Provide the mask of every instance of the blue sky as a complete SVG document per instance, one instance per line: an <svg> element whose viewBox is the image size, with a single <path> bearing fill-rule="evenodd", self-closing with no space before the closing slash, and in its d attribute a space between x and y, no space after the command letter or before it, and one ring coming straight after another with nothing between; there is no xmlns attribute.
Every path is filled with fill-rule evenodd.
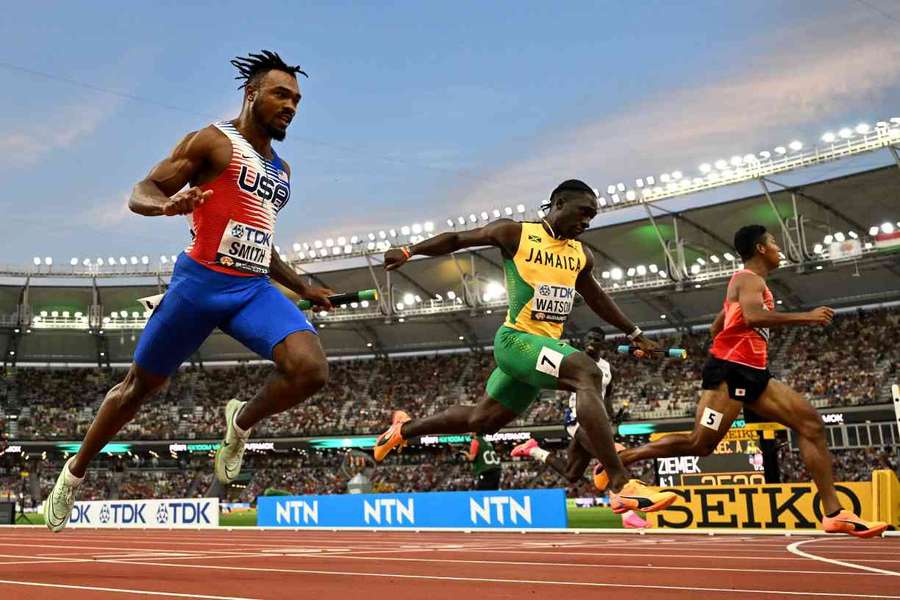
<svg viewBox="0 0 900 600"><path fill-rule="evenodd" d="M613 182L679 169L691 174L702 161L766 149L796 138L812 145L825 130L897 115L900 104L900 7L893 0L671 1L633 2L254 2L146 2L15 3L4 8L0 70L4 82L0 102L0 205L6 225L1 263L27 263L37 254L68 263L68 257L176 253L188 240L184 220L130 215L124 204L131 186L186 133L216 119L236 116L240 103L229 58L262 48L274 49L309 72L300 111L279 151L293 166L292 200L279 219L277 242L283 247L332 234L363 234L379 226L399 225L513 203L538 204L560 180L578 176L600 189Z"/></svg>

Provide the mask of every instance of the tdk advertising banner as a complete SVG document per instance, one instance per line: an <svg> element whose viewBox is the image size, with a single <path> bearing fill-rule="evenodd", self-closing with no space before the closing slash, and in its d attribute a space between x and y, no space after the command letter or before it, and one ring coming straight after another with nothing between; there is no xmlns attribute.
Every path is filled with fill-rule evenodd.
<svg viewBox="0 0 900 600"><path fill-rule="evenodd" d="M203 498L199 499L133 500L98 501L75 502L68 527L105 528L187 528L191 529L217 527L219 522L219 498Z"/></svg>
<svg viewBox="0 0 900 600"><path fill-rule="evenodd" d="M358 494L284 497L259 497L257 525L264 527L359 527L382 528L507 528L512 529L563 528L567 526L565 495L562 489L542 489L481 492L443 492L400 494Z"/></svg>

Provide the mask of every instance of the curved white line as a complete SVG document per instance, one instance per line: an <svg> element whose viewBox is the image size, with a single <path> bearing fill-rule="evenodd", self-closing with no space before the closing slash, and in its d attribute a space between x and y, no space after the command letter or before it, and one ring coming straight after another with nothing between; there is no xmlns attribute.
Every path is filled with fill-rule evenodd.
<svg viewBox="0 0 900 600"><path fill-rule="evenodd" d="M795 542L787 546L788 551L798 556L809 559L833 564L851 568L863 570L886 575L891 575L900 577L900 572L891 571L882 569L824 557L811 554L803 550L799 549L800 546L807 543L822 540L814 539L808 539L801 541Z"/></svg>

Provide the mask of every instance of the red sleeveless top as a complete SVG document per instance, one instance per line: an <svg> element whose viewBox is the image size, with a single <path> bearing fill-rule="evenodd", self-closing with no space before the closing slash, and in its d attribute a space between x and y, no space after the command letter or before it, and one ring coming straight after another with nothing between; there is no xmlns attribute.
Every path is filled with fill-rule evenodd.
<svg viewBox="0 0 900 600"><path fill-rule="evenodd" d="M745 322L739 301L729 301L726 293L726 298L724 302L725 322L722 331L716 336L710 349L710 354L716 358L727 361L758 369L764 369L767 365L767 354L769 335L769 328L751 328ZM766 285L763 296L763 310L774 311L774 301L772 293ZM743 269L734 273L729 283L729 289L738 274L751 271Z"/></svg>
<svg viewBox="0 0 900 600"><path fill-rule="evenodd" d="M290 199L290 184L282 162L277 155L271 161L258 154L230 122L220 122L213 124L231 141L232 157L227 168L213 181L201 186L201 190L213 190L214 194L187 217L191 227L192 240L186 251L189 256L211 270L238 276L268 276L271 254L274 250L274 231L277 214Z"/></svg>

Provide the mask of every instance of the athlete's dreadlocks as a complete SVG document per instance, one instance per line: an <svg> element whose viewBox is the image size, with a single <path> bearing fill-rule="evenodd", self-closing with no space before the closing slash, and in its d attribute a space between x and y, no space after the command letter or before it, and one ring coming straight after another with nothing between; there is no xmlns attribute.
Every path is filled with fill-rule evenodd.
<svg viewBox="0 0 900 600"><path fill-rule="evenodd" d="M308 78L308 74L298 66L288 66L277 53L263 49L260 53L251 53L246 57L237 57L229 62L238 69L239 74L235 79L244 81L237 89L244 89L248 84L255 83L263 75L271 70L279 70L295 76L299 73Z"/></svg>

